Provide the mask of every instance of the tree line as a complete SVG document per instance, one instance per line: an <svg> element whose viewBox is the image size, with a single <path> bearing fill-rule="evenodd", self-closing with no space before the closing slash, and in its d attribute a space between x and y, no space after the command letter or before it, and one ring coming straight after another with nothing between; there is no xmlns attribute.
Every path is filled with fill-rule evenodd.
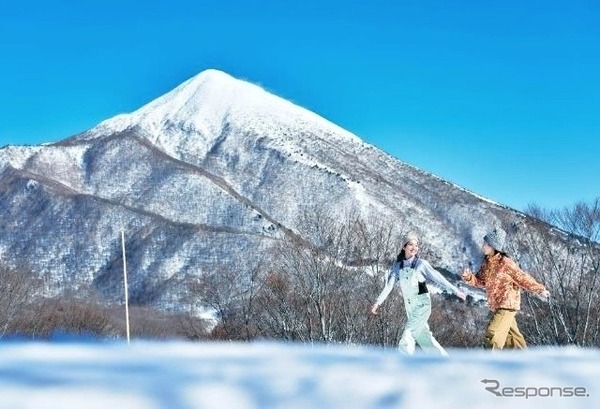
<svg viewBox="0 0 600 409"><path fill-rule="evenodd" d="M198 277L190 276L185 278L191 305L199 300L215 313L216 325L184 312L167 313L143 306L130 306L131 336L141 338L159 338L238 340L270 339L312 343L333 343L396 347L406 320L400 295L391 295L375 317L367 310L383 286L383 281L397 253L402 230L382 222L363 220L359 215L336 216L316 212L304 215L298 223L311 239L310 245L288 237L282 239L262 257L262 263L249 270L216 270ZM547 303L523 292L520 325L531 345L561 345L600 346L600 245L600 198L591 203L578 203L567 209L549 211L531 204L526 211L533 218L526 224L513 223L508 230L510 237L509 255L548 288L552 295ZM58 332L98 337L121 338L125 335L123 305L105 305L90 289L85 295L64 294L54 298L42 297L41 283L22 268L12 269L0 266L0 336L20 336L28 338L47 338ZM487 308L469 296L466 303L451 295L441 293L432 295L433 309L429 324L437 339L448 347L480 347L488 316ZM419 251L428 260L431 253L425 244ZM556 240L552 235L563 235L568 240Z"/></svg>

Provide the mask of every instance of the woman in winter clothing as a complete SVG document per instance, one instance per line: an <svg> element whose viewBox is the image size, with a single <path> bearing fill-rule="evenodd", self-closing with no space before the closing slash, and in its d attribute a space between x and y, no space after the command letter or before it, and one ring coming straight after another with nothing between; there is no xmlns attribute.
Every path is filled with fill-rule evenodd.
<svg viewBox="0 0 600 409"><path fill-rule="evenodd" d="M465 294L449 282L425 260L419 258L417 254L419 247L418 237L413 233L408 233L403 241L403 247L395 262L392 266L384 287L371 309L372 314L377 314L378 309L390 293L395 284L399 283L402 292L407 318L406 326L398 346L401 351L410 354L414 353L416 342L425 351L438 353L442 355L448 354L433 336L429 328L428 321L431 311L431 299L426 284L426 278L454 293L463 300L467 298Z"/></svg>
<svg viewBox="0 0 600 409"><path fill-rule="evenodd" d="M484 236L482 249L484 253L484 261L476 275L467 267L463 272L462 277L464 281L473 286L486 288L488 307L492 312L492 316L488 324L485 337L486 347L494 349L511 348L526 348L526 342L518 328L515 316L520 309L520 292L521 288L546 298L550 295L549 291L520 268L503 251L506 234L501 228L497 228Z"/></svg>

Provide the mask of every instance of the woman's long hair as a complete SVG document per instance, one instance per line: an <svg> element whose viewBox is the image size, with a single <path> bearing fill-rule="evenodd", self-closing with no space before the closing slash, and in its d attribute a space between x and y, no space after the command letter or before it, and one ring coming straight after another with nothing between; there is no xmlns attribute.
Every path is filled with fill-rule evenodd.
<svg viewBox="0 0 600 409"><path fill-rule="evenodd" d="M396 259L396 262L400 262L404 260L405 258L405 252L404 248L403 248L398 255Z"/></svg>

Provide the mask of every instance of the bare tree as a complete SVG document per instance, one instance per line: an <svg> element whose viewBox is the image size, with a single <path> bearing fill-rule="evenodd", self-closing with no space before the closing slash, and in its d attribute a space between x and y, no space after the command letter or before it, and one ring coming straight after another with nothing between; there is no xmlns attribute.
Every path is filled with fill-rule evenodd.
<svg viewBox="0 0 600 409"><path fill-rule="evenodd" d="M228 339L249 339L255 336L256 332L252 318L254 300L257 290L260 267L256 267L248 271L243 269L234 271L221 268L208 273L198 278L191 279L190 291L194 299L199 298L203 304L215 312L219 320L217 327L213 331L213 337Z"/></svg>
<svg viewBox="0 0 600 409"><path fill-rule="evenodd" d="M531 205L530 209L537 216L569 233L570 235L547 229L536 231L529 229L518 229L518 243L521 247L516 249L519 262L537 274L550 290L552 296L547 304L529 295L525 295L524 312L526 319L523 324L533 335L534 342L542 344L573 344L583 346L600 346L600 246L598 242L600 235L600 199L596 199L591 205L581 202L572 207L556 211L547 211ZM556 240L553 235L565 235L565 241Z"/></svg>
<svg viewBox="0 0 600 409"><path fill-rule="evenodd" d="M28 335L34 338L45 338L57 333L63 333L73 335L89 335L116 338L119 332L106 306L96 302L70 298L43 299L33 307L30 314L25 317L19 332L24 335Z"/></svg>
<svg viewBox="0 0 600 409"><path fill-rule="evenodd" d="M194 315L190 312L186 312L177 316L178 322L178 326L182 334L186 339L195 341L198 340L209 339L210 326L207 320L198 317Z"/></svg>
<svg viewBox="0 0 600 409"><path fill-rule="evenodd" d="M305 214L299 223L305 232L310 232L311 243L301 242L287 238L282 240L274 250L271 270L265 275L258 300L260 327L269 335L280 338L308 342L374 343L384 345L395 344L399 338L399 329L404 317L396 301L392 300L378 317L369 316L369 307L382 287L384 279L395 255L398 235L398 229L376 220L366 221L355 214L332 216L318 211L311 214Z"/></svg>
<svg viewBox="0 0 600 409"><path fill-rule="evenodd" d="M0 266L0 281L2 284L0 287L0 338L3 337L13 322L21 315L25 313L36 295L38 295L41 289L41 284L24 269L16 269Z"/></svg>

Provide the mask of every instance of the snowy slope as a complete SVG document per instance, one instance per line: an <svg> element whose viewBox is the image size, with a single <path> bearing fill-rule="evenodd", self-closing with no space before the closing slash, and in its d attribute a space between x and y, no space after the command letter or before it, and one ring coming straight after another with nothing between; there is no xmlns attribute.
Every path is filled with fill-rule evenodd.
<svg viewBox="0 0 600 409"><path fill-rule="evenodd" d="M156 343L137 342L130 345L122 343L82 344L0 343L0 408L13 409L81 409L126 408L130 409L271 408L299 409L310 408L462 408L595 408L600 404L600 352L596 350L551 348L493 354L482 350L451 350L448 358L427 355L403 356L394 351L362 347L318 346L266 343L249 344L225 343ZM505 396L495 396L486 386Z"/></svg>
<svg viewBox="0 0 600 409"><path fill-rule="evenodd" d="M410 229L418 232L429 250L427 258L433 265L455 273L479 257L481 238L492 225L516 226L531 223L523 214L489 201L435 176L401 162L320 116L253 85L216 70L204 71L134 112L111 118L82 134L54 144L34 147L7 147L0 150L0 258L9 265L25 265L46 279L49 293L92 286L111 301L121 300L119 231L125 229L128 240L132 301L179 309L186 290L182 285L188 278L223 269L254 268L277 240L290 235L310 243L314 232L301 221L308 215L321 213L343 219L346 214L359 214L368 225L391 224L397 235ZM542 235L548 228L537 225Z"/></svg>
<svg viewBox="0 0 600 409"><path fill-rule="evenodd" d="M101 123L84 137L91 138L95 134L103 134L121 132L133 126L141 127L152 137L159 147L170 153L175 153L180 142L178 137L172 137L177 130L191 133L205 138L203 143L194 140L192 144L200 148L208 145L222 134L224 124L242 125L247 129L259 134L292 128L298 132L320 130L324 130L337 139L344 139L359 144L363 143L359 138L310 111L293 104L268 92L256 85L236 79L221 71L209 69L188 80L169 92L132 113L117 116ZM278 143L286 145L286 138L279 134ZM295 141L286 146L291 151L297 148Z"/></svg>

